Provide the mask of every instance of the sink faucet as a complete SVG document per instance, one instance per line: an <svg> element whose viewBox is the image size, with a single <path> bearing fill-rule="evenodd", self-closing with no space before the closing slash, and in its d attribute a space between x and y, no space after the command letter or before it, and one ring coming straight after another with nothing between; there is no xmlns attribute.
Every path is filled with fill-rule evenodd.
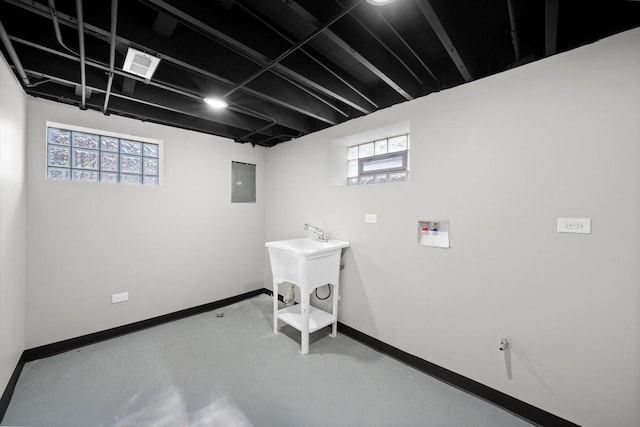
<svg viewBox="0 0 640 427"><path fill-rule="evenodd" d="M324 242L327 242L329 239L328 235L326 234L320 229L307 223L304 224L304 229L307 230L311 229L315 234L316 232L316 240Z"/></svg>

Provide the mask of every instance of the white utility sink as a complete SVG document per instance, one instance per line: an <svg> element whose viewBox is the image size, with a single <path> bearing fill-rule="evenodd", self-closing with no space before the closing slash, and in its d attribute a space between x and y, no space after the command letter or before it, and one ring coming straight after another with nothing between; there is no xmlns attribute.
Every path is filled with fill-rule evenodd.
<svg viewBox="0 0 640 427"><path fill-rule="evenodd" d="M326 241L320 241L307 238L299 238L295 239L269 242L265 244L266 247L280 249L299 257L306 258L319 256L334 252L338 252L343 248L349 247L350 243L345 241L331 239Z"/></svg>
<svg viewBox="0 0 640 427"><path fill-rule="evenodd" d="M340 262L342 249L350 246L349 242L331 239L326 241L313 240L308 238L292 239L265 243L269 253L273 277L274 295L274 333L278 333L278 320L282 320L301 331L301 353L308 354L308 334L333 323L332 335L335 336L337 329L337 311L338 307ZM309 301L311 293L317 288L328 284L332 285L333 307L332 314L310 306ZM300 304L278 310L278 285L284 281L298 286L300 290Z"/></svg>

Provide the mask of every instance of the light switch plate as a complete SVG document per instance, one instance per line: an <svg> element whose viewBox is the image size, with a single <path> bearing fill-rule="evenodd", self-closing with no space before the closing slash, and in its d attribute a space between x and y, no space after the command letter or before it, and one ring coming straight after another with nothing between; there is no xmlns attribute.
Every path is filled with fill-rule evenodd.
<svg viewBox="0 0 640 427"><path fill-rule="evenodd" d="M557 218L557 232L562 233L568 233L591 234L591 218Z"/></svg>
<svg viewBox="0 0 640 427"><path fill-rule="evenodd" d="M365 223L369 223L372 224L377 223L377 214L365 214Z"/></svg>

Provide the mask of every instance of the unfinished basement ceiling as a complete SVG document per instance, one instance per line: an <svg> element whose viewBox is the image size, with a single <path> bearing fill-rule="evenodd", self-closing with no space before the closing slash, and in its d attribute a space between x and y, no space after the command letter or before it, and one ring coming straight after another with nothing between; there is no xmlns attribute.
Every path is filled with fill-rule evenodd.
<svg viewBox="0 0 640 427"><path fill-rule="evenodd" d="M496 73L604 38L640 25L640 1L626 0L579 1L575 0L398 0L378 7L364 0L91 0L0 0L0 29L2 53L29 95L114 114L230 138L238 142L270 146L388 107ZM139 52L132 69L144 72L149 57L160 60L151 78L123 70L129 47ZM203 101L210 96L224 99L229 107L215 111Z"/></svg>

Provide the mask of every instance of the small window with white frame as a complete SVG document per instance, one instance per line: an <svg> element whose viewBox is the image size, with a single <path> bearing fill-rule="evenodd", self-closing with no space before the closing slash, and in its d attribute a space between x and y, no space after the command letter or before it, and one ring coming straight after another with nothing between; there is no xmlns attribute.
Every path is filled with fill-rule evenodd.
<svg viewBox="0 0 640 427"><path fill-rule="evenodd" d="M47 179L88 182L114 183L156 186L160 184L162 164L162 141L130 136L67 125L47 122Z"/></svg>
<svg viewBox="0 0 640 427"><path fill-rule="evenodd" d="M353 185L406 181L408 177L409 170L408 166L409 134L403 134L351 146L347 148L347 185Z"/></svg>

